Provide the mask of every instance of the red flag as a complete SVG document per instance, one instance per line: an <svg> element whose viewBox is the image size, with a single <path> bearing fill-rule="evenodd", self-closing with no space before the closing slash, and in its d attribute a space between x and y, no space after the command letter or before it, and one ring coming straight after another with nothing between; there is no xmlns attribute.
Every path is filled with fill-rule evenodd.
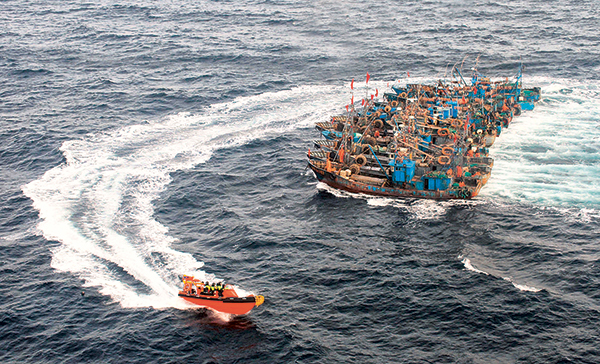
<svg viewBox="0 0 600 364"><path fill-rule="evenodd" d="M407 72L407 77L410 77L410 75L408 71Z"/></svg>
<svg viewBox="0 0 600 364"><path fill-rule="evenodd" d="M370 78L370 76L368 72L367 71L366 78L366 83L368 83Z"/></svg>
<svg viewBox="0 0 600 364"><path fill-rule="evenodd" d="M352 94L351 102L352 106L354 103L354 97Z"/></svg>
<svg viewBox="0 0 600 364"><path fill-rule="evenodd" d="M364 104L365 100L363 98L361 101L361 105L364 106Z"/></svg>
<svg viewBox="0 0 600 364"><path fill-rule="evenodd" d="M349 110L349 105L344 106L346 107L347 113Z"/></svg>
<svg viewBox="0 0 600 364"><path fill-rule="evenodd" d="M352 79L351 84L351 90L353 90L354 79Z"/></svg>
<svg viewBox="0 0 600 364"><path fill-rule="evenodd" d="M375 97L378 97L378 89L376 89Z"/></svg>
<svg viewBox="0 0 600 364"><path fill-rule="evenodd" d="M373 100L374 96L375 95L371 94L371 100Z"/></svg>

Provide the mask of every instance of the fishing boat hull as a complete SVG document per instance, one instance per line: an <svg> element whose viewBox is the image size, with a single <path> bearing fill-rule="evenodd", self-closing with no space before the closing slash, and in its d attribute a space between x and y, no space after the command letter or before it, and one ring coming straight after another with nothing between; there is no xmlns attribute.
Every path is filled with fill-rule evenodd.
<svg viewBox="0 0 600 364"><path fill-rule="evenodd" d="M204 297L196 295L192 295L186 294L181 290L178 295L185 300L196 305L214 310L219 312L237 315L243 315L249 313L254 307L263 302L258 303L257 300L258 297L262 298L262 296L234 297Z"/></svg>
<svg viewBox="0 0 600 364"><path fill-rule="evenodd" d="M419 198L443 200L448 199L469 199L477 196L483 184L479 184L476 188L469 190L469 196L460 195L458 190L451 189L445 190L427 190L405 189L394 187L377 186L342 177L319 167L314 164L309 162L309 166L315 174L318 180L336 189L343 190L354 193L361 193L370 195L397 198Z"/></svg>

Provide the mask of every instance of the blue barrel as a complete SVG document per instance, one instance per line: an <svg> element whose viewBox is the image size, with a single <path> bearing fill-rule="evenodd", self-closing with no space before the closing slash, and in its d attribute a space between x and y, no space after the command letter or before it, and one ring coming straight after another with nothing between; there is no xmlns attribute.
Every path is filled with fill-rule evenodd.
<svg viewBox="0 0 600 364"><path fill-rule="evenodd" d="M435 190L436 188L436 186L435 179L431 178L427 178L426 180L428 184L428 190Z"/></svg>
<svg viewBox="0 0 600 364"><path fill-rule="evenodd" d="M443 111L443 117L441 118L445 119L448 119L450 116L450 108L444 108Z"/></svg>

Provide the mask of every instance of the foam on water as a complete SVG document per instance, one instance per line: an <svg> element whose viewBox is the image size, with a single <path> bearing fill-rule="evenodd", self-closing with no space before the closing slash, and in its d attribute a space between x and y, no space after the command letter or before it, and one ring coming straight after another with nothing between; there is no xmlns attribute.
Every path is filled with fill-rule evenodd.
<svg viewBox="0 0 600 364"><path fill-rule="evenodd" d="M464 265L466 269L477 273L488 275L490 275L490 274L484 271L477 269L473 267L469 258L463 257L459 257L459 259L462 258L462 261L461 261Z"/></svg>
<svg viewBox="0 0 600 364"><path fill-rule="evenodd" d="M485 198L499 198L505 201L519 201L565 209L571 214L578 210L585 211L584 216L591 217L599 215L600 195L600 113L600 83L596 81L579 82L567 80L539 78L525 81L529 84L542 86L542 100L536 106L534 111L527 111L513 121L489 151L495 162L491 178L480 194Z"/></svg>
<svg viewBox="0 0 600 364"><path fill-rule="evenodd" d="M168 235L168 229L154 219L154 207L152 203L171 181L169 174L174 171L190 168L209 159L215 150L239 145L255 139L310 125L327 117L342 101L343 93L334 87L311 86L295 88L291 90L238 98L226 103L213 105L197 115L182 113L162 121L124 127L107 133L91 135L84 139L65 142L61 148L67 162L48 171L39 179L23 187L24 193L32 199L41 219L38 226L46 239L58 241L60 245L52 249L52 266L59 270L76 274L84 280L86 286L94 286L124 307L190 307L177 297L181 274L192 274L202 280L213 280L214 276L198 269L204 265L190 254L176 251L170 247L175 239Z"/></svg>
<svg viewBox="0 0 600 364"><path fill-rule="evenodd" d="M436 219L442 216L453 206L471 206L484 202L479 200L450 200L442 201L427 199L417 199L391 198L378 196L374 196L360 193L354 193L333 188L322 182L318 182L316 186L317 190L325 191L339 198L354 198L366 200L367 205L375 207L382 207L389 206L404 210L414 218L418 220L427 220Z"/></svg>
<svg viewBox="0 0 600 364"><path fill-rule="evenodd" d="M529 286L521 284L518 284L515 282L509 277L501 277L505 280L511 282L514 287L522 291L534 292L538 292L542 290L541 289L534 287Z"/></svg>
<svg viewBox="0 0 600 364"><path fill-rule="evenodd" d="M475 268L472 264L470 259L463 256L457 257L460 259L466 269L473 272L486 275L488 276L497 277L497 275ZM541 289L534 287L516 283L512 278L504 276L498 276L508 282L509 282L516 288L522 291L537 292L541 291Z"/></svg>

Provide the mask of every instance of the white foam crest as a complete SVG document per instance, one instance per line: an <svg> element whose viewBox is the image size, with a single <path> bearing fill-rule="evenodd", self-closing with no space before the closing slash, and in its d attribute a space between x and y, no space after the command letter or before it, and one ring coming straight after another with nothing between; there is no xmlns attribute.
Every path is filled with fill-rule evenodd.
<svg viewBox="0 0 600 364"><path fill-rule="evenodd" d="M331 187L325 183L323 182L318 182L316 185L317 190L327 192L339 198L350 198L354 197L359 198L365 198L369 196L367 196L362 194L352 193L345 191L336 189Z"/></svg>
<svg viewBox="0 0 600 364"><path fill-rule="evenodd" d="M371 206L377 207L392 206L394 205L394 200L390 198L380 197L374 197L372 198L368 198L367 200L367 204Z"/></svg>
<svg viewBox="0 0 600 364"><path fill-rule="evenodd" d="M481 194L483 196L521 201L547 206L595 210L587 215L598 214L600 202L600 130L597 126L600 122L600 85L597 81L581 82L573 82L566 80L551 80L543 78L533 78L531 82L542 86L542 100L533 111L526 111L512 122L509 128L505 130L490 151L495 161L492 176Z"/></svg>
<svg viewBox="0 0 600 364"><path fill-rule="evenodd" d="M518 284L508 277L501 277L505 280L511 282L512 285L518 289L522 291L537 292L541 291L542 290L537 288L524 285Z"/></svg>
<svg viewBox="0 0 600 364"><path fill-rule="evenodd" d="M488 275L490 275L490 274L484 271L478 269L472 266L470 259L465 257L462 257L462 261L461 261L466 269L477 273ZM460 256L459 259L461 258Z"/></svg>
<svg viewBox="0 0 600 364"><path fill-rule="evenodd" d="M567 221L576 222L590 223L591 222L600 220L600 210L596 209L592 209L584 208L576 210L572 209L565 209L557 208L557 210L561 212L566 218Z"/></svg>
<svg viewBox="0 0 600 364"><path fill-rule="evenodd" d="M365 200L368 205L374 207L384 207L389 206L406 210L414 218L418 220L426 220L439 218L445 214L448 208L454 205L461 204L459 205L474 203L469 201L440 201L425 199L414 199L392 198L370 195L345 191L336 189L320 181L316 186L317 190L325 191L339 198L353 198Z"/></svg>
<svg viewBox="0 0 600 364"><path fill-rule="evenodd" d="M396 203L396 207L402 208L406 210L415 218L419 220L430 220L437 219L443 216L447 211L450 205L446 202L426 199L419 200L415 200L410 203Z"/></svg>
<svg viewBox="0 0 600 364"><path fill-rule="evenodd" d="M177 297L181 274L191 274L202 280L216 280L215 276L198 269L204 265L190 254L179 252L170 247L176 239L168 235L168 229L154 219L154 207L152 203L171 181L169 174L174 171L189 168L207 161L217 149L241 145L251 140L311 125L334 112L347 96L337 88L322 86L306 86L289 90L233 99L229 102L213 105L199 114L181 113L159 121L125 127L112 131L90 135L81 140L66 141L61 148L67 163L47 171L40 179L23 186L24 193L31 199L40 216L38 227L46 239L60 242L59 246L53 249L52 267L62 271L74 273L85 281L85 286L93 286L125 307L190 307Z"/></svg>
<svg viewBox="0 0 600 364"><path fill-rule="evenodd" d="M461 255L457 258L462 260L461 261L466 269L473 272L490 276L495 276L495 275L479 269L475 268L472 264L470 259L465 257ZM500 277L503 279L510 282L516 288L522 291L538 292L542 290L534 287L516 283L509 277Z"/></svg>

